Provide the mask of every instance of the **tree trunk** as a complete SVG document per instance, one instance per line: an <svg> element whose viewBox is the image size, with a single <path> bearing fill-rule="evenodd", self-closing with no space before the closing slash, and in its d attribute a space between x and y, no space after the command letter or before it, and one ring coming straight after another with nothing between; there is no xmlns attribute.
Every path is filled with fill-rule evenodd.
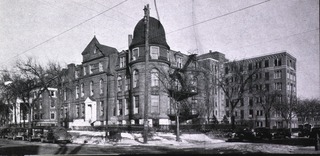
<svg viewBox="0 0 320 156"><path fill-rule="evenodd" d="M181 142L180 136L180 132L179 121L179 115L177 112L176 119L176 141Z"/></svg>
<svg viewBox="0 0 320 156"><path fill-rule="evenodd" d="M266 127L270 128L269 119L269 117L267 113L265 113L265 127Z"/></svg>

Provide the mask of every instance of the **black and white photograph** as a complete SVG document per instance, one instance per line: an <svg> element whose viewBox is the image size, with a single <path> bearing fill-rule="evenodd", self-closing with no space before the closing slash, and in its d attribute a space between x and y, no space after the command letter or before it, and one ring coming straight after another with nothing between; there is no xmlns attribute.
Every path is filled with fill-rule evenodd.
<svg viewBox="0 0 320 156"><path fill-rule="evenodd" d="M0 155L173 155L235 155L257 155L261 154L274 155L320 155L320 63L319 40L319 0L27 0L0 0Z"/></svg>

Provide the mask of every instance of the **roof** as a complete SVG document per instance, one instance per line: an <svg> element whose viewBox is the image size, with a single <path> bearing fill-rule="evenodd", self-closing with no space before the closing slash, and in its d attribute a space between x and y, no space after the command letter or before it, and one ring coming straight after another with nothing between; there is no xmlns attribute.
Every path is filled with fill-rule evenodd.
<svg viewBox="0 0 320 156"><path fill-rule="evenodd" d="M170 48L166 41L165 31L160 21L152 17L149 17L149 44L155 44L164 46L170 49ZM133 38L131 43L129 47L131 49L135 46L140 45L144 45L145 43L145 29L144 18L142 18L137 24L134 30Z"/></svg>
<svg viewBox="0 0 320 156"><path fill-rule="evenodd" d="M82 53L82 55L84 55L88 53L89 53L94 50L95 47L97 47L100 52L102 52L103 55L107 56L111 54L117 53L118 52L116 48L110 47L99 43L99 42L96 37L95 35L93 38L87 46Z"/></svg>

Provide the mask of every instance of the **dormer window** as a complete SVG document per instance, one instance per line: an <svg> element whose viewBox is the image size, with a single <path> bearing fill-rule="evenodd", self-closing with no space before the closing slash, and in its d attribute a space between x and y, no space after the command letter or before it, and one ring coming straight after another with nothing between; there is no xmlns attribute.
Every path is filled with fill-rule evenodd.
<svg viewBox="0 0 320 156"><path fill-rule="evenodd" d="M139 48L134 48L132 51L132 60L134 60L138 59L139 55Z"/></svg>
<svg viewBox="0 0 320 156"><path fill-rule="evenodd" d="M94 47L93 53L96 54L97 50L97 49L98 48Z"/></svg>
<svg viewBox="0 0 320 156"><path fill-rule="evenodd" d="M76 69L75 74L75 79L79 78L78 77L78 71Z"/></svg>
<svg viewBox="0 0 320 156"><path fill-rule="evenodd" d="M99 62L99 72L102 72L103 71L103 67L102 62Z"/></svg>
<svg viewBox="0 0 320 156"><path fill-rule="evenodd" d="M120 57L120 65L119 63L120 68L126 67L125 66L125 57Z"/></svg>
<svg viewBox="0 0 320 156"><path fill-rule="evenodd" d="M86 67L84 65L83 70L83 74L85 77L86 73Z"/></svg>
<svg viewBox="0 0 320 156"><path fill-rule="evenodd" d="M159 55L159 47L155 46L151 46L150 49L150 53L151 59L158 59Z"/></svg>
<svg viewBox="0 0 320 156"><path fill-rule="evenodd" d="M93 72L93 65L89 65L89 74L92 74Z"/></svg>
<svg viewBox="0 0 320 156"><path fill-rule="evenodd" d="M182 58L178 57L177 60L177 66L178 68L182 68Z"/></svg>

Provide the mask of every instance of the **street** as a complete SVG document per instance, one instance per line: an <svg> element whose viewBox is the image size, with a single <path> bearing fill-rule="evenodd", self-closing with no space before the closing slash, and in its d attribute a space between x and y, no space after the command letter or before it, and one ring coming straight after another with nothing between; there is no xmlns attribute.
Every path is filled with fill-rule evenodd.
<svg viewBox="0 0 320 156"><path fill-rule="evenodd" d="M113 154L111 155L124 154L268 154L272 153L289 154L320 154L320 151L315 151L313 146L293 146L273 144L263 143L230 142L226 142L213 144L201 144L194 146L187 146L183 147L175 146L165 146L143 145L135 145L131 146L117 145L112 146L85 144L57 144L47 143L33 142L29 142L18 140L13 141L13 140L0 139L0 155L24 155L65 154L86 154L90 155L101 154Z"/></svg>

